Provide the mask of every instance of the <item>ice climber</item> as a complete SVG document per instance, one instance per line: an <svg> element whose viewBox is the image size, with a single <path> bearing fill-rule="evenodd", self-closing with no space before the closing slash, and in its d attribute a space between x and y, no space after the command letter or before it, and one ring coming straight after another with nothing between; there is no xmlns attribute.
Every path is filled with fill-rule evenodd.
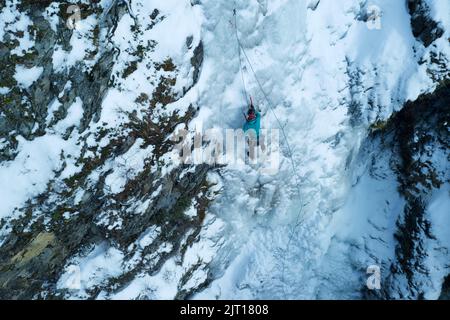
<svg viewBox="0 0 450 320"><path fill-rule="evenodd" d="M254 107L252 99L251 100L250 104L246 117L246 122L243 129L245 133L249 133L252 135L256 135L257 145L259 145L260 130L261 122L261 116L259 112Z"/></svg>

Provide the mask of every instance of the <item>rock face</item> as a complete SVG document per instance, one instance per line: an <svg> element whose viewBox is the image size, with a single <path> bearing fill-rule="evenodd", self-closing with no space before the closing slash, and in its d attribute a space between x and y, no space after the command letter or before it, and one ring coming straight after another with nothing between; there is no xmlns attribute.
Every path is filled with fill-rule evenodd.
<svg viewBox="0 0 450 320"><path fill-rule="evenodd" d="M72 34L71 30L67 28L60 28L53 30L48 20L44 18L45 11L53 1L28 2L24 1L14 8L11 1L6 4L27 15L31 21L28 31L36 44L24 54L18 50L14 50L18 40L11 37L11 33L6 33L4 41L0 44L2 53L0 63L2 67L1 87L11 87L10 92L2 96L2 116L0 120L0 136L6 139L12 147L3 149L0 154L1 159L14 159L14 147L17 143L15 138L18 134L29 140L44 135L47 129L52 123L46 123L49 106L56 101L60 103L57 114L53 120L54 123L66 117L68 109L78 96L83 101L84 111L80 132L84 131L91 120L98 120L101 109L101 103L105 95L111 75L115 50L106 40L111 35L100 35L99 30L113 31L118 21L124 13L126 9L124 5L115 4L107 14L99 19L98 23L91 30L93 49L83 58L92 62L90 69L71 68L69 76L56 71L53 67L53 58L58 47L68 51L74 49L70 42ZM30 68L38 66L44 69L37 80L30 86L25 88L17 84L14 77L18 64ZM90 7L83 8L82 13L87 16L93 14L100 13L101 9L95 0ZM70 3L64 1L58 5L59 12L66 13ZM72 86L70 90L64 90L68 80L77 85ZM60 19L59 23L63 24L65 20Z"/></svg>
<svg viewBox="0 0 450 320"><path fill-rule="evenodd" d="M431 269L427 261L430 256L438 255L441 250L439 243L443 241L442 234L435 234L434 230L441 228L433 220L429 208L434 194L450 181L448 170L448 164L450 145L449 127L450 115L450 85L446 81L433 93L422 96L414 102L408 102L403 109L392 117L384 129L375 133L373 138L392 151L390 162L391 168L397 174L399 192L406 201L396 223L397 229L395 235L396 243L395 260L390 267L390 274L385 280L386 285L382 292L382 298L425 298L423 289L428 287L427 281L435 270ZM407 282L406 290L398 288L403 278ZM430 243L436 243L436 252L430 252ZM445 270L445 266L434 265L432 268Z"/></svg>
<svg viewBox="0 0 450 320"><path fill-rule="evenodd" d="M26 205L15 209L0 222L0 299L63 298L73 293L57 284L66 266L75 256L90 252L95 246L108 247L122 252L124 271L87 288L81 297L95 298L101 291L107 294L119 291L140 273L155 274L166 260L178 256L183 260L183 255L199 234L209 202L207 175L212 168L208 165L181 165L171 168L172 159L177 155L176 142L170 139L176 127L185 126L195 116L197 109L188 101L184 106L182 100L197 83L203 62L203 47L199 38L191 35L184 54L192 57L184 64L176 64L167 56L160 60L152 56L159 43L148 38L147 33L167 17L156 8L149 15L123 1L107 1L104 8L98 0L69 11L70 2L37 1L3 1L0 7L29 19L27 29L22 31L11 27L0 44L1 87L9 89L0 98L0 136L2 143L0 161L13 161L18 154L19 140L31 144L50 135L62 140L66 147L61 149L59 161L42 191L28 200ZM109 125L102 117L116 101L105 97L115 91L117 97L130 84L141 83L132 77L139 77L138 64L145 64L150 73L143 76L150 84L132 100L122 99L120 103L132 105L129 111L121 111L123 121ZM17 66L23 66L27 70L36 67L42 69L39 75L28 87L17 82ZM80 26L74 30L65 27L66 20L70 18L68 12L80 12ZM130 42L121 45L117 28L129 26ZM83 105L77 122L62 126L71 116L75 105ZM189 295L194 288L182 288L189 278L185 277L180 282L179 299ZM186 265L187 274L193 274L208 262ZM21 50L21 37L29 37L34 43L30 49ZM142 245L142 237L151 230L158 230L151 240ZM178 110L165 110L166 105L178 101L181 105ZM192 207L195 214L186 215L185 211ZM177 88L177 82L185 82L184 88ZM114 190L116 183L121 184L120 190ZM66 175L70 166L75 169ZM183 75L181 69L189 71Z"/></svg>
<svg viewBox="0 0 450 320"><path fill-rule="evenodd" d="M448 60L438 60L439 55L434 53L432 48L430 54L433 58L429 63L438 67L428 71L438 83L437 88L433 93L420 96L417 100L407 102L403 108L373 133L367 143L371 145L380 145L377 152L390 153L389 166L398 179L398 190L405 202L396 221L395 241L395 258L385 265L387 275L384 280L384 288L374 296L384 299L401 298L417 299L430 298L430 292L439 292L439 282L443 282L441 298L447 295L446 265L429 263L431 259L444 260L448 258L445 247L446 240L433 216L432 204L440 190L445 190L450 181L448 170L449 149L450 92L448 67L439 68L448 65ZM414 36L427 48L444 36L444 29L430 17L430 9L426 1L408 0L408 7L411 17L411 25ZM373 159L373 167L380 166L383 159ZM369 292L364 288L367 298L373 298L374 291Z"/></svg>

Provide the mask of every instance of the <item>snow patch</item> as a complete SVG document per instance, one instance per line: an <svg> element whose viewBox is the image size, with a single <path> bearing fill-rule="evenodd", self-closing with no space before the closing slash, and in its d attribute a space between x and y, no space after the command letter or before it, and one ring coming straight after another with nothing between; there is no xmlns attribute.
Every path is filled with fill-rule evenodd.
<svg viewBox="0 0 450 320"><path fill-rule="evenodd" d="M14 77L18 84L24 88L29 88L33 83L37 81L43 72L43 67L36 67L28 68L24 66L20 65L16 65L16 71Z"/></svg>

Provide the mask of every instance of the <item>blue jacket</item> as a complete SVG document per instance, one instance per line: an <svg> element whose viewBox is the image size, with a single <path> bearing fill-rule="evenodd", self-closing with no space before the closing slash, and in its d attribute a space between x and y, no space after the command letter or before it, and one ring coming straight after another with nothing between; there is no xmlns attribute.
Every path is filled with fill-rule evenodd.
<svg viewBox="0 0 450 320"><path fill-rule="evenodd" d="M261 120L261 116L259 112L256 112L256 117L254 120L248 121L245 122L243 129L245 133L250 130L253 129L255 132L258 139L260 135Z"/></svg>

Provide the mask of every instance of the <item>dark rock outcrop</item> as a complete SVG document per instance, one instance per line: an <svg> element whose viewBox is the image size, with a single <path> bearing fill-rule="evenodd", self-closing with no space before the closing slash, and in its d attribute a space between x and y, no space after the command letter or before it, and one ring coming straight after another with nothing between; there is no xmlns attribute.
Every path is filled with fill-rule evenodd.
<svg viewBox="0 0 450 320"><path fill-rule="evenodd" d="M450 275L446 276L448 277L445 277L442 287L441 292L439 299L442 300L450 300Z"/></svg>
<svg viewBox="0 0 450 320"><path fill-rule="evenodd" d="M428 6L425 1L421 0L408 0L408 8L411 16L411 20L412 30L415 37L419 39L423 43L425 47L429 47L434 41L442 36L444 32L437 22L432 19L429 14L430 10Z"/></svg>

